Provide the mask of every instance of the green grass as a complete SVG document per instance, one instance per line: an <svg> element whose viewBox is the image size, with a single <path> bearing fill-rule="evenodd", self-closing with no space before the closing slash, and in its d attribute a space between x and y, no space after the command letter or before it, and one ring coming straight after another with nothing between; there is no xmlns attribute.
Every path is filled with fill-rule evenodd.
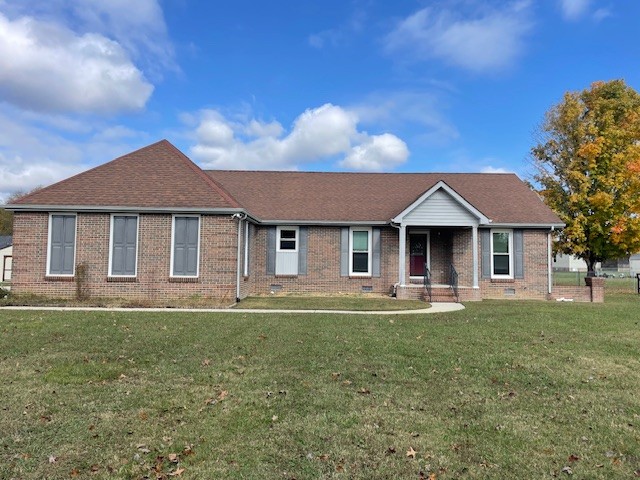
<svg viewBox="0 0 640 480"><path fill-rule="evenodd" d="M184 467L181 478L318 479L427 478L431 472L438 478L564 478L563 467L571 468L574 478L633 478L640 465L640 296L616 289L601 305L546 302L487 301L468 305L465 311L442 314L399 316L311 314L48 312L0 310L0 478L162 478ZM417 451L415 458L405 456L410 447Z"/></svg>
<svg viewBox="0 0 640 480"><path fill-rule="evenodd" d="M421 301L411 300L399 300L389 297L364 296L348 296L265 296L249 297L238 303L237 308L256 309L314 310L336 310L369 311L411 310L428 308L429 304Z"/></svg>

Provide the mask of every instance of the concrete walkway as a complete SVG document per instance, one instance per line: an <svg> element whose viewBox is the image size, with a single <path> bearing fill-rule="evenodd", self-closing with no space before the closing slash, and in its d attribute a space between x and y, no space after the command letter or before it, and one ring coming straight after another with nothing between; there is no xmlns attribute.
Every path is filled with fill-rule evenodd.
<svg viewBox="0 0 640 480"><path fill-rule="evenodd" d="M216 309L194 308L131 308L85 307L53 307L15 306L8 306L0 307L0 310L22 310L45 311L95 311L118 312L175 312L218 313L270 313L293 314L338 314L361 315L413 315L439 313L461 310L465 308L462 304L458 303L433 303L431 308L411 310L381 311L361 311L339 310L307 310L263 309L221 308Z"/></svg>

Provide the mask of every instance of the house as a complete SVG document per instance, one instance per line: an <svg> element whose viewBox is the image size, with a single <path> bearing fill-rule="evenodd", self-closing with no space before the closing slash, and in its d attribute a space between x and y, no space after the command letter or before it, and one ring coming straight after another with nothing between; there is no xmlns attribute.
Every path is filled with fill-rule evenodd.
<svg viewBox="0 0 640 480"><path fill-rule="evenodd" d="M572 272L582 272L586 273L588 270L587 264L584 260L573 255L567 254L556 254L553 259L553 267L555 271ZM599 261L595 266L596 271L602 268Z"/></svg>
<svg viewBox="0 0 640 480"><path fill-rule="evenodd" d="M8 235L0 236L0 284L4 284L11 280L12 268L12 236Z"/></svg>
<svg viewBox="0 0 640 480"><path fill-rule="evenodd" d="M454 290L462 301L492 298L551 299L551 236L554 229L563 227L561 220L514 174L276 172L202 170L169 142L164 140L25 196L7 207L15 212L13 288L14 292L73 297L79 281L91 296L160 300L197 295L232 300L273 292L302 293L393 292L400 298L422 298L425 293L425 276L429 277L433 298L449 298Z"/></svg>

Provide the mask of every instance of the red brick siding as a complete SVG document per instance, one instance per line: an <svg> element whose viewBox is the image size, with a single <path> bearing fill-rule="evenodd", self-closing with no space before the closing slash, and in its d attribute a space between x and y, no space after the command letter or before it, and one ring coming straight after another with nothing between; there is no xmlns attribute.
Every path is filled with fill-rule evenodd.
<svg viewBox="0 0 640 480"><path fill-rule="evenodd" d="M96 297L117 297L156 300L185 297L196 295L210 297L235 299L237 222L228 216L203 215L201 219L200 264L198 281L184 282L170 280L171 230L172 215L166 214L139 214L138 270L135 282L108 278L110 214L103 213L78 213L77 218L76 265L85 264L87 268L87 286L89 295ZM48 213L16 213L15 218L15 259L13 291L18 294L29 293L57 297L70 297L75 295L76 287L75 282L46 277Z"/></svg>
<svg viewBox="0 0 640 480"><path fill-rule="evenodd" d="M479 279L482 299L548 299L548 259L547 255L548 247L547 241L548 232L544 230L524 230L524 278L511 280L495 279ZM479 253L480 251L480 235L479 238Z"/></svg>
<svg viewBox="0 0 640 480"><path fill-rule="evenodd" d="M280 285L283 293L360 293L363 286L371 286L374 293L389 293L398 276L398 232L394 228L381 228L381 277L341 277L340 272L340 241L341 227L309 226L307 260L308 266L307 275L289 276L266 275L266 248L267 227L256 227L252 231L250 290L253 294L269 294L273 285Z"/></svg>

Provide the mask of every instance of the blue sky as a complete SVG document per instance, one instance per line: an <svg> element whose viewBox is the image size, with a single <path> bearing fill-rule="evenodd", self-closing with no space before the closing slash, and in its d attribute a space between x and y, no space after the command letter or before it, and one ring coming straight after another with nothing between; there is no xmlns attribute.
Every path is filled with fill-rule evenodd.
<svg viewBox="0 0 640 480"><path fill-rule="evenodd" d="M561 99L565 91L586 89L593 81L622 78L635 89L640 88L637 24L640 19L640 2L633 0L400 1L362 0L205 2L192 0L0 0L0 198L55 181L166 137L204 168L382 171L510 171L526 178L531 172L528 154L546 110Z"/></svg>

